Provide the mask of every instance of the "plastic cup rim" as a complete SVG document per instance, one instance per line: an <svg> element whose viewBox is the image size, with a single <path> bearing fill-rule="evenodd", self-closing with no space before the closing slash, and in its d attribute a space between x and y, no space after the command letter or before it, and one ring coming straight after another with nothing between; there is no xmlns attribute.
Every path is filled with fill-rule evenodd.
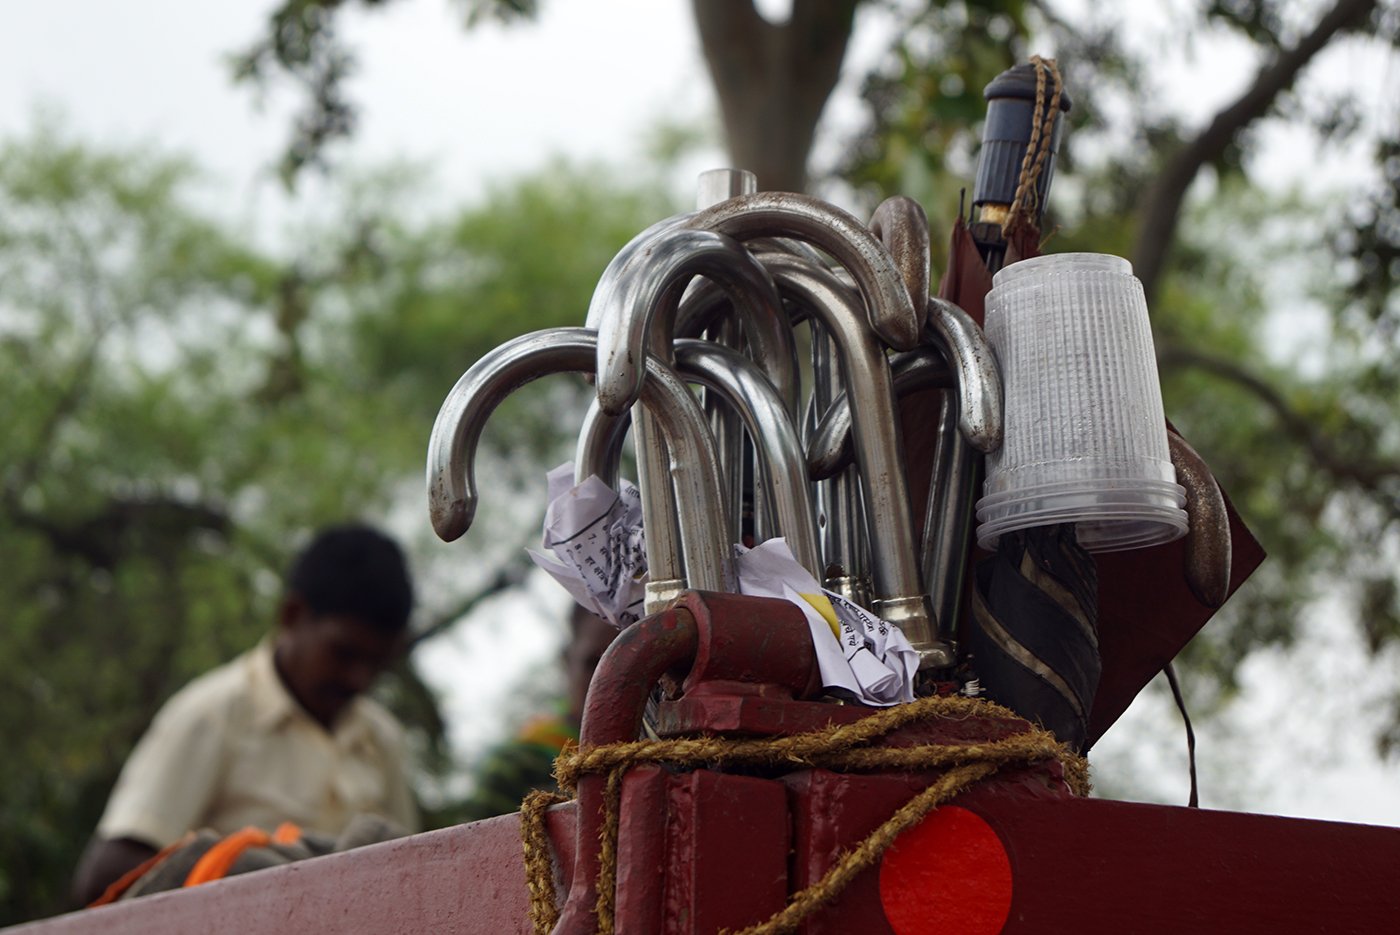
<svg viewBox="0 0 1400 935"><path fill-rule="evenodd" d="M1184 510L1176 510L1177 515L1084 517L1078 520L1027 516L1015 518L1031 522L1014 522L1009 519L985 522L977 527L976 536L978 546L985 550L993 550L1002 535L1019 530L1069 522L1093 524L1096 528L1080 542L1088 552L1123 551L1166 543L1182 537L1187 533L1189 526ZM1116 536L1106 534L1105 527L1124 526L1122 535Z"/></svg>

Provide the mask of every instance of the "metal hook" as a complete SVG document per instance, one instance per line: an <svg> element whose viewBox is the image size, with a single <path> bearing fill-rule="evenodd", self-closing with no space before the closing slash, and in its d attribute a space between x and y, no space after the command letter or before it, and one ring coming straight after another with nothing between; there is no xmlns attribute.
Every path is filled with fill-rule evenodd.
<svg viewBox="0 0 1400 935"><path fill-rule="evenodd" d="M668 226L642 245L628 263L609 268L613 275L598 282L588 320L598 326L596 394L603 411L615 415L637 401L644 379L643 363L650 355L669 362L681 291L692 276L702 275L717 281L745 316L749 336L784 398L796 401L796 377L782 365L792 357L792 339L775 288L765 269L737 242L720 234ZM673 461L645 411L634 417L633 426L644 521L650 542L655 542L659 561L648 583L649 604L672 600L684 584L679 572L685 544L672 518L675 508L667 470Z"/></svg>
<svg viewBox="0 0 1400 935"><path fill-rule="evenodd" d="M925 212L918 202L905 196L893 196L882 202L872 216L869 227L889 251L898 268L915 308L920 308L927 300L930 290L930 240L928 220Z"/></svg>
<svg viewBox="0 0 1400 935"><path fill-rule="evenodd" d="M470 528L478 501L473 465L481 433L494 408L517 388L540 377L558 372L592 372L596 362L597 334L585 328L557 328L530 333L503 344L478 360L456 383L440 409L430 438L427 471L430 516L436 533L447 542L457 539ZM661 434L677 454L672 469L680 531L692 548L687 550L685 570L689 585L697 589L732 591L731 537L720 506L719 466L702 412L687 387L664 362L649 357L640 401L645 412L654 417ZM648 535L648 563L652 562L654 545Z"/></svg>
<svg viewBox="0 0 1400 935"><path fill-rule="evenodd" d="M998 362L980 327L957 304L931 296L926 340L941 351L955 371L954 391L943 393L932 461L932 472L919 552L925 582L934 604L940 637L950 642L954 639L959 615L979 477L978 462L980 454L1000 448L1003 435L1003 389Z"/></svg>
<svg viewBox="0 0 1400 935"><path fill-rule="evenodd" d="M678 374L717 392L740 416L758 452L761 481L777 515L779 528L797 561L818 579L823 573L818 543L815 514L807 485L805 456L796 428L783 403L760 369L743 354L710 342L679 338L674 345Z"/></svg>
<svg viewBox="0 0 1400 935"><path fill-rule="evenodd" d="M876 597L872 610L900 627L920 654L923 668L948 666L954 662L949 647L935 638L928 597L924 592L914 546L901 439L895 411L892 379L883 349L867 324L864 311L853 291L839 283L831 273L794 258L774 256L767 259L769 269L784 294L792 297L819 320L834 341L853 406L861 415L853 424L855 448L861 474L865 514L871 531L872 583ZM896 291L908 298L901 283Z"/></svg>
<svg viewBox="0 0 1400 935"><path fill-rule="evenodd" d="M810 196L787 192L763 192L734 198L697 213L685 222L686 227L721 232L742 241L768 237L790 237L819 246L850 272L867 304L870 325L885 343L897 350L907 350L917 345L927 309L911 302L906 284L889 253L871 231L850 214Z"/></svg>
<svg viewBox="0 0 1400 935"><path fill-rule="evenodd" d="M828 479L854 462L851 404L848 393L842 392L829 405L808 439L807 452L809 478L814 481ZM901 399L910 394L927 389L952 387L955 379L942 351L932 346L926 346L892 356L889 361L896 399Z"/></svg>
<svg viewBox="0 0 1400 935"><path fill-rule="evenodd" d="M1190 525L1185 540L1184 573L1189 587L1196 599L1209 608L1219 608L1228 597L1231 574L1232 539L1224 496L1209 469L1199 455L1183 438L1170 430L1167 435L1171 460L1176 470L1177 480L1185 490L1185 507Z"/></svg>

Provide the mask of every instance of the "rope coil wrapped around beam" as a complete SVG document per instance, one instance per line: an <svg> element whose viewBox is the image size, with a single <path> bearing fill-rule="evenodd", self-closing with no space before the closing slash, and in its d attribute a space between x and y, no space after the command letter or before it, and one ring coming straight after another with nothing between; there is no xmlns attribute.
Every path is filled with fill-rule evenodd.
<svg viewBox="0 0 1400 935"><path fill-rule="evenodd" d="M995 741L971 743L935 743L896 748L872 746L899 727L941 719L994 718L1018 719L1012 711L991 702L958 696L933 696L880 711L856 722L790 736L765 739L730 739L710 737L634 741L565 750L556 761L555 772L560 788L572 794L580 777L592 774L607 775L596 912L599 933L612 933L616 880L616 850L622 777L629 768L651 764L679 768L749 767L822 768L846 772L947 770L939 778L899 809L860 844L843 855L820 881L793 895L786 908L763 922L745 929L737 935L772 935L793 930L803 919L836 897L860 872L873 865L898 836L930 812L1007 766L1027 766L1050 761L1059 762L1072 792L1086 796L1090 788L1088 763L1047 731L1028 725L1023 731ZM526 797L521 810L521 830L530 900L530 917L537 935L550 932L559 916L545 821L546 808L569 800L569 795L536 790Z"/></svg>

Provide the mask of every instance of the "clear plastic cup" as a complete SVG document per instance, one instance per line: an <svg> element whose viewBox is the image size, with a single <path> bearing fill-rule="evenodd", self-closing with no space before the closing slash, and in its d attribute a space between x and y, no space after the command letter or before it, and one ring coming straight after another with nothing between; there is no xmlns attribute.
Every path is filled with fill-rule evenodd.
<svg viewBox="0 0 1400 935"><path fill-rule="evenodd" d="M1104 254L1075 253L1044 256L1016 263L998 272L987 300L986 333L1000 363L1004 386L1004 440L1000 449L988 456L984 495L977 505L977 544L992 549L1002 533L1042 525L1075 522L1080 543L1090 551L1111 551L1154 545L1185 535L1184 490L1178 485L1170 459L1154 351L1143 290L1126 259Z"/></svg>

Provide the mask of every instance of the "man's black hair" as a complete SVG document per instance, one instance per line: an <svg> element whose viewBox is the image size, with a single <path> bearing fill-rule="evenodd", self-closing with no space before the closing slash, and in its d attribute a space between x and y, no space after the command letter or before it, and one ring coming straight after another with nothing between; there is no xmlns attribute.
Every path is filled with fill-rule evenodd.
<svg viewBox="0 0 1400 935"><path fill-rule="evenodd" d="M288 575L286 590L304 600L312 612L318 615L341 615L356 618L387 632L401 632L406 628L413 601L412 586L402 552L395 542L374 528L360 524L348 524L323 529L295 560Z"/></svg>

